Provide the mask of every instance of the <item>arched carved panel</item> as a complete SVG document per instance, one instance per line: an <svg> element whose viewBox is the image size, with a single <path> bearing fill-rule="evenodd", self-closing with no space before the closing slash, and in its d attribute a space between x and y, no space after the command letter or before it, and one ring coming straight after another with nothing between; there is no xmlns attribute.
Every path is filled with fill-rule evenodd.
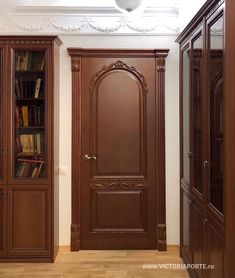
<svg viewBox="0 0 235 278"><path fill-rule="evenodd" d="M93 76L90 86L91 102L91 131L92 153L96 154L98 159L94 166L92 176L97 177L110 175L117 176L127 175L144 177L146 175L145 171L146 165L146 138L144 131L146 127L146 94L148 90L146 81L143 75L133 67L129 66L121 61L118 61L107 66L104 66L101 70Z"/></svg>

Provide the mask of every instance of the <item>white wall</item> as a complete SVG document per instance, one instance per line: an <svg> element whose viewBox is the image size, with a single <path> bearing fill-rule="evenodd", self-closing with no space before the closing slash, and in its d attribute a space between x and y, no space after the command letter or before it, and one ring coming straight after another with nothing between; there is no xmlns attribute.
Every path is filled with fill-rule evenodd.
<svg viewBox="0 0 235 278"><path fill-rule="evenodd" d="M167 232L167 240L168 244L179 244L179 141L178 137L179 131L179 119L178 64L178 45L174 42L175 36L81 36L59 36L64 43L61 47L60 64L60 164L61 170L65 173L60 175L60 245L70 245L71 205L71 74L70 57L67 52L67 47L102 48L169 48L170 50L166 65L166 95L165 99L166 103L166 174Z"/></svg>

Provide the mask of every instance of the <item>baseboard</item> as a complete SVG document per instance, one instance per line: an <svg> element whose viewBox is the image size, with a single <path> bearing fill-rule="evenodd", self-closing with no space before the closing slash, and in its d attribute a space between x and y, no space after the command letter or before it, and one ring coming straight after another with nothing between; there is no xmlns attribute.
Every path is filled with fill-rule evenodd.
<svg viewBox="0 0 235 278"><path fill-rule="evenodd" d="M167 251L180 251L180 246L178 245L167 245Z"/></svg>
<svg viewBox="0 0 235 278"><path fill-rule="evenodd" d="M167 251L178 251L179 253L180 249L179 245L167 245ZM63 245L59 246L59 252L70 252L70 246L68 245Z"/></svg>
<svg viewBox="0 0 235 278"><path fill-rule="evenodd" d="M62 245L60 246L59 247L59 252L69 252L70 250L70 246L68 245Z"/></svg>

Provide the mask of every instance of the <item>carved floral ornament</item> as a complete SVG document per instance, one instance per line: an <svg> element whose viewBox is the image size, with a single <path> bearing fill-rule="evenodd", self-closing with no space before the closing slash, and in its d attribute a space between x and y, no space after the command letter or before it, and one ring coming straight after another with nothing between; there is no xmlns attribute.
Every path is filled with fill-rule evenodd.
<svg viewBox="0 0 235 278"><path fill-rule="evenodd" d="M36 15L34 16L23 16L15 15L17 16L6 18L0 21L0 31L8 33L20 31L34 33L42 33L55 32L58 34L94 34L98 33L109 34L154 34L170 34L174 35L179 33L179 27L167 21L158 21L153 18L143 17L141 22L131 20L125 16L115 16L117 17L106 16L105 18L93 16L54 16L48 17Z"/></svg>
<svg viewBox="0 0 235 278"><path fill-rule="evenodd" d="M114 70L118 70L119 69L128 71L135 75L140 82L144 92L147 93L148 90L147 83L144 76L134 67L133 66L129 66L123 62L119 60L115 62L110 64L109 66L105 66L92 77L90 84L90 92L92 92L97 80L104 74L107 72Z"/></svg>
<svg viewBox="0 0 235 278"><path fill-rule="evenodd" d="M115 190L120 189L118 190L125 189L147 189L148 187L149 186L145 183L136 183L116 182L104 182L100 183L90 183L90 188L93 189L99 189L103 190L108 189L113 189Z"/></svg>

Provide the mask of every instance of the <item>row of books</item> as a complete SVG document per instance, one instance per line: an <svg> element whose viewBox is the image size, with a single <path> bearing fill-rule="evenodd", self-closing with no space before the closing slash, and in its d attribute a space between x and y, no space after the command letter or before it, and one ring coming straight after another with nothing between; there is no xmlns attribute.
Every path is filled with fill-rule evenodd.
<svg viewBox="0 0 235 278"><path fill-rule="evenodd" d="M16 106L15 109L15 125L18 127L25 126L23 127L34 126L43 126L44 124L44 117L43 108L44 110L43 104L39 104L41 105L32 105Z"/></svg>
<svg viewBox="0 0 235 278"><path fill-rule="evenodd" d="M34 134L20 134L20 135L16 137L16 149L17 155L18 157L23 156L33 156L38 155L36 156L44 155L45 153L45 149L44 134L36 133Z"/></svg>
<svg viewBox="0 0 235 278"><path fill-rule="evenodd" d="M32 178L45 177L45 163L44 161L30 160L18 159L16 165L16 171L15 173L16 177L20 178L23 177L30 177Z"/></svg>
<svg viewBox="0 0 235 278"><path fill-rule="evenodd" d="M44 52L28 51L17 51L15 57L15 70L18 71L43 71L45 66L45 57Z"/></svg>
<svg viewBox="0 0 235 278"><path fill-rule="evenodd" d="M35 80L26 80L20 79L20 80L16 78L15 81L15 92L16 96L18 99L27 98L41 98L43 97L43 93L42 78L38 78Z"/></svg>

